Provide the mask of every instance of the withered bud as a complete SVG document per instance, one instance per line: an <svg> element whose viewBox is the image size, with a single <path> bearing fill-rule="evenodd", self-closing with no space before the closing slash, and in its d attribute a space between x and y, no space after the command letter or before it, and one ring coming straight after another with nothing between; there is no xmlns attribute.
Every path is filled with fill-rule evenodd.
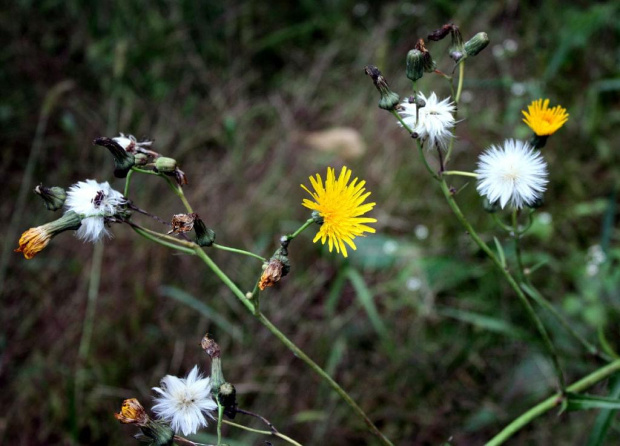
<svg viewBox="0 0 620 446"><path fill-rule="evenodd" d="M178 185L182 187L183 186L188 184L188 181L186 176L184 172L177 167L173 173Z"/></svg>
<svg viewBox="0 0 620 446"><path fill-rule="evenodd" d="M365 66L365 73L371 77L375 86L379 92L381 96L379 103L379 107L386 110L392 110L399 104L399 95L391 91L387 82L377 67L372 65Z"/></svg>
<svg viewBox="0 0 620 446"><path fill-rule="evenodd" d="M428 39L434 41L439 41L446 37L451 31L453 26L455 25L451 24L445 24L440 28L431 32L428 36Z"/></svg>
<svg viewBox="0 0 620 446"><path fill-rule="evenodd" d="M118 178L125 178L127 174L135 164L135 160L134 155L128 152L114 140L106 137L101 137L94 140L94 144L107 148L111 153L113 157L115 166L114 171L114 176Z"/></svg>
<svg viewBox="0 0 620 446"><path fill-rule="evenodd" d="M42 198L47 209L51 211L55 211L62 208L66 199L66 192L63 188L59 187L46 187L41 184L35 187L34 192Z"/></svg>
<svg viewBox="0 0 620 446"><path fill-rule="evenodd" d="M436 69L436 64L432 59L430 52L426 49L423 39L419 39L413 50L410 50L407 56L406 70L406 74L408 78L415 82L422 77L424 72L432 72Z"/></svg>
<svg viewBox="0 0 620 446"><path fill-rule="evenodd" d="M139 426L146 426L146 425L150 419L144 408L136 398L124 400L120 413L114 413L115 418L123 424L136 424Z"/></svg>
<svg viewBox="0 0 620 446"><path fill-rule="evenodd" d="M211 359L215 358L219 358L221 353L219 345L211 338L210 338L208 333L203 336L201 342L201 346L203 350L208 354Z"/></svg>
<svg viewBox="0 0 620 446"><path fill-rule="evenodd" d="M266 266L262 274L258 285L261 291L267 287L271 287L280 280L280 279L288 274L290 270L290 263L287 255L284 253L286 248L279 248Z"/></svg>
<svg viewBox="0 0 620 446"><path fill-rule="evenodd" d="M194 227L194 222L198 216L194 213L190 214L177 214L173 215L171 222L172 229L166 233L169 234L176 234L183 233L191 231Z"/></svg>

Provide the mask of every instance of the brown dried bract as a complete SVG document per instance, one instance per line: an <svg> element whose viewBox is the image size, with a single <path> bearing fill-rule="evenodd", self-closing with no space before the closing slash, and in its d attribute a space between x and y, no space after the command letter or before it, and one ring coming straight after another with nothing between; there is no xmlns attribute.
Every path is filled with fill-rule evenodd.
<svg viewBox="0 0 620 446"><path fill-rule="evenodd" d="M189 214L177 214L173 215L171 222L172 228L167 234L176 234L188 232L193 229L195 220L198 218L197 214L193 213Z"/></svg>
<svg viewBox="0 0 620 446"><path fill-rule="evenodd" d="M267 287L271 287L280 280L283 274L284 265L279 259L272 258L263 272L258 286L262 291Z"/></svg>
<svg viewBox="0 0 620 446"><path fill-rule="evenodd" d="M446 37L455 27L458 31L458 27L453 24L446 24L441 27L441 28L431 32L428 36L428 39L431 40L435 41L439 41Z"/></svg>

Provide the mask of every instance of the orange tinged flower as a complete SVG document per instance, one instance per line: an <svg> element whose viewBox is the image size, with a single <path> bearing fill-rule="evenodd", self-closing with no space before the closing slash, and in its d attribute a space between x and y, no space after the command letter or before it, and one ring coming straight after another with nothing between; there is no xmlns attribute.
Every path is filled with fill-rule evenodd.
<svg viewBox="0 0 620 446"><path fill-rule="evenodd" d="M53 235L43 226L34 228L31 228L23 233L19 241L19 247L13 251L18 252L23 252L25 259L31 259L48 245Z"/></svg>
<svg viewBox="0 0 620 446"><path fill-rule="evenodd" d="M552 108L548 108L549 103L549 99L539 99L532 102L528 107L528 111L522 111L525 118L523 120L534 132L538 136L547 136L551 135L561 128L567 122L569 115L564 108L558 105Z"/></svg>

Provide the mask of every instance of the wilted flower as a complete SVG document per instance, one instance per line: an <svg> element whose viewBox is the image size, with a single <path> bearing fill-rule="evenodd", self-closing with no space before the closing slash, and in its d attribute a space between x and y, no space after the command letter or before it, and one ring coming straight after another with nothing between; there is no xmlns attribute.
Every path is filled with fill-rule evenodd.
<svg viewBox="0 0 620 446"><path fill-rule="evenodd" d="M122 208L126 201L122 194L111 188L108 182L100 183L94 180L87 180L84 182L79 182L75 184L68 190L67 199L65 203L67 210L76 212L82 219L82 224L77 233L77 237L86 241L96 242L104 236L109 236L109 233L105 226L107 220L122 213Z"/></svg>
<svg viewBox="0 0 620 446"><path fill-rule="evenodd" d="M503 209L509 201L514 208L520 208L533 202L541 197L546 188L548 174L547 169L547 164L542 157L540 151L535 150L527 143L517 140L507 139L502 147L492 146L480 155L477 169L478 179L477 189L479 193L487 198L491 203L498 202Z"/></svg>
<svg viewBox="0 0 620 446"><path fill-rule="evenodd" d="M353 240L356 236L363 236L365 232L374 233L375 229L363 224L377 222L375 218L359 217L372 210L376 203L364 203L370 192L364 193L365 181L360 181L356 178L348 185L352 172L344 166L336 180L334 169L328 167L325 184L319 174L309 178L315 192L311 192L305 185L300 186L313 197L314 201L305 198L301 204L319 214L315 220L321 222L321 228L312 241L316 242L320 239L324 245L327 239L330 253L335 245L337 253L342 251L343 256L347 258L347 249L345 243L355 251L356 247Z"/></svg>
<svg viewBox="0 0 620 446"><path fill-rule="evenodd" d="M22 234L19 241L19 247L13 251L18 252L23 252L25 259L31 259L47 246L54 236L66 230L74 230L79 228L81 220L80 216L74 212L70 211L64 214L61 218L41 226L29 229Z"/></svg>
<svg viewBox="0 0 620 446"><path fill-rule="evenodd" d="M548 108L549 103L549 99L542 99L542 98L532 102L528 107L528 111L522 111L525 118L523 120L534 132L538 136L547 136L551 135L561 128L568 119L569 115L564 108L558 105L552 108Z"/></svg>
<svg viewBox="0 0 620 446"><path fill-rule="evenodd" d="M152 141L148 140L138 142L133 135L126 135L120 132L120 136L111 139L121 146L124 150L128 152L133 153L141 149L149 147L152 145Z"/></svg>
<svg viewBox="0 0 620 446"><path fill-rule="evenodd" d="M185 379L168 375L161 380L160 387L152 388L160 395L155 400L156 404L152 409L159 417L169 422L174 431L180 431L185 435L194 434L199 428L207 426L207 417L214 418L211 412L218 408L211 394L211 381L209 377L203 378L199 373L196 365Z"/></svg>
<svg viewBox="0 0 620 446"><path fill-rule="evenodd" d="M447 149L450 139L453 135L451 130L455 124L455 120L453 114L456 108L453 102L452 103L448 97L439 102L434 91L427 99L421 92L418 97L427 104L423 107L417 107L415 103L410 103L408 100L400 104L401 108L399 112L405 123L423 141L427 141L427 149L434 149L436 146L443 150Z"/></svg>
<svg viewBox="0 0 620 446"><path fill-rule="evenodd" d="M144 408L137 399L133 398L131 399L127 399L124 401L120 412L115 414L115 418L119 421L124 424L137 424L138 426L142 426L146 425L149 420L149 417Z"/></svg>

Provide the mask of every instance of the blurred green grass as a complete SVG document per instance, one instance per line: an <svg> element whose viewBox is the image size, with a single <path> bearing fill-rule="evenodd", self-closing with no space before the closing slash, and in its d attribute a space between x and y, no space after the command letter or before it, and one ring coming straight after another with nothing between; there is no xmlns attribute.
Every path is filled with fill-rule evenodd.
<svg viewBox="0 0 620 446"><path fill-rule="evenodd" d="M308 216L300 205L307 176L346 162L374 194L378 233L360 241L358 252L347 261L311 243L311 234L304 234L291 246L292 273L262 299L263 312L333 374L396 444L440 444L452 436L458 445L479 444L552 389L553 371L531 337L528 321L509 291L455 221L417 159L409 138L376 105L378 96L362 67L375 63L402 96L410 92L403 59L416 40L448 21L458 23L466 38L481 30L490 34L491 46L467 65L465 90L453 167L471 169L480 150L507 137L528 137L519 111L534 98L549 97L572 114L566 128L551 139L544 152L552 173L542 217L524 243L527 264L545 263L533 276L534 282L593 342L601 325L613 346L620 341L617 319L620 306L617 191L619 182L619 32L617 3L501 2L239 2L93 2L71 1L15 1L1 10L0 128L3 136L2 162L3 198L0 208L6 233L4 253L16 246L19 232L51 219L33 194L27 195L22 214L14 215L43 104L55 87L69 79L73 83L52 106L30 182L67 186L86 177L113 181L109 153L90 144L95 137L123 132L154 139L157 149L177 158L191 181L185 191L198 212L217 232L218 242L270 254L281 234L294 230ZM365 430L309 371L248 316L228 290L194 260L147 244L123 227L114 227L115 238L106 242L90 355L78 364L93 250L64 233L33 261L9 252L3 282L0 341L0 440L8 444L134 444L133 429L118 425L112 416L124 398L137 397L148 407L152 388L166 373L183 374L196 363L209 367L197 344L207 330L221 343L225 376L238 387L240 406L264 415L286 434L307 444L373 444ZM582 444L587 440L596 413L547 415L519 434L510 444ZM347 126L360 132L366 149L361 157L345 158L340 151L316 151L307 141L308 132ZM137 177L130 196L139 206L163 217L182 211L163 183ZM597 366L543 312L571 380ZM260 269L258 262L216 251L212 255L243 289L251 287ZM464 209L490 239L497 234L470 184L458 195ZM593 276L585 268L594 245L603 247L608 259ZM260 444L264 439L228 429L231 443ZM441 80L425 76L421 85L445 97L449 91ZM609 434L608 445L620 440L617 420ZM82 394L74 394L77 370L83 380ZM445 44L428 45L437 59Z"/></svg>

